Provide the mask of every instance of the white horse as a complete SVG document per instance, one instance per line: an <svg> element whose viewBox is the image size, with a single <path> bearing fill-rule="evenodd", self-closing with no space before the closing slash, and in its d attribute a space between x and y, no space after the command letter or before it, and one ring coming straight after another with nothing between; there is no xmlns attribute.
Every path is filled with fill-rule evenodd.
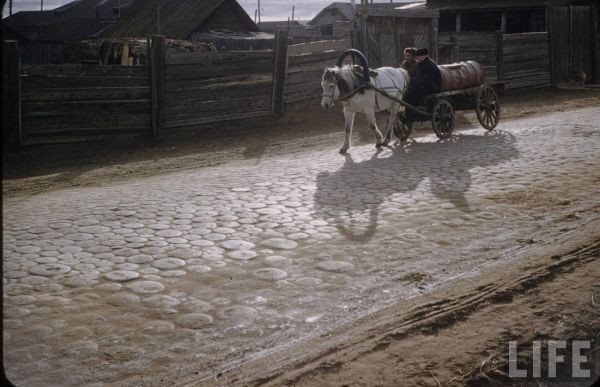
<svg viewBox="0 0 600 387"><path fill-rule="evenodd" d="M370 127L376 135L376 147L386 146L391 139L392 129L401 105L374 90L368 88L362 92L358 92L347 99L341 99L345 120L345 141L340 150L340 154L345 154L350 147L353 124L356 111L365 114L369 122ZM342 67L327 68L323 74L322 83L323 92L321 105L324 110L332 109L335 100L351 94L357 84L355 72L353 67L347 65ZM401 99L407 90L410 78L407 72L402 68L382 67L375 70L376 74L371 76L370 84L384 91L395 98ZM386 134L385 139L377 126L375 113L384 110L390 112L386 127Z"/></svg>

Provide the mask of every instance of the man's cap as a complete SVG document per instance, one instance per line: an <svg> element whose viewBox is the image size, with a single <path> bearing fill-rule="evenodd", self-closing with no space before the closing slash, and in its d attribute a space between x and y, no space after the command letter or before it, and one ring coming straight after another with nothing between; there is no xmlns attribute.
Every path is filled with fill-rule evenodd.
<svg viewBox="0 0 600 387"><path fill-rule="evenodd" d="M414 54L418 56L423 55L429 55L429 52L427 48L420 48L416 50L416 54Z"/></svg>
<svg viewBox="0 0 600 387"><path fill-rule="evenodd" d="M404 49L404 53L410 53L414 55L416 54L417 50L416 48L412 47L408 47Z"/></svg>

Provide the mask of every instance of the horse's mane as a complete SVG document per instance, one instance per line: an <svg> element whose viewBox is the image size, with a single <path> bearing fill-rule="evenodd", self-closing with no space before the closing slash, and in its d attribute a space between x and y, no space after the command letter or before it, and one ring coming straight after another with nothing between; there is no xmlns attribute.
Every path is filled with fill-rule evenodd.
<svg viewBox="0 0 600 387"><path fill-rule="evenodd" d="M327 68L324 74L323 79L328 81L332 81L335 79L341 94L348 94L353 90L356 79L353 67L349 65L345 65L341 67L336 66L331 68Z"/></svg>

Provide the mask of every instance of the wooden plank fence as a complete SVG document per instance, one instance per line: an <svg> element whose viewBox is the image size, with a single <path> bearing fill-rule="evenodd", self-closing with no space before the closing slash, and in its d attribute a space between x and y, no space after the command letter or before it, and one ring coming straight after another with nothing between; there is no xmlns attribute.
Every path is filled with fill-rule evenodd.
<svg viewBox="0 0 600 387"><path fill-rule="evenodd" d="M91 140L113 135L146 133L158 136L176 128L194 128L207 123L254 118L275 119L298 103L318 100L320 96L320 80L324 67L333 65L342 50L350 46L349 40L304 43L290 46L288 56L287 33L283 31L277 34L274 50L212 53L202 52L169 54L165 52L165 41L163 36L153 36L148 47L149 66L67 65L26 65L21 68L17 43L3 43L4 62L3 83L11 87L3 87L3 137L7 146Z"/></svg>
<svg viewBox="0 0 600 387"><path fill-rule="evenodd" d="M3 99L3 137L6 143L20 145L84 140L120 134L145 133L159 135L175 128L194 128L207 123L254 118L276 118L284 112L302 109L309 104L318 104L322 92L320 84L323 70L335 64L340 54L352 45L349 39L305 43L287 46L287 33L278 33L275 44L276 50L208 53L204 52L166 54L163 37L153 36L149 48L150 66L52 65L32 65L19 67L17 43L3 43L3 67L10 70L3 73ZM440 45L452 45L455 60L475 60L483 64L487 81L505 80L508 88L550 84L550 70L548 33L533 33L508 35L456 33L447 35L440 34Z"/></svg>
<svg viewBox="0 0 600 387"><path fill-rule="evenodd" d="M551 73L549 43L548 33L544 32L512 34L492 33L453 32L451 33L440 33L438 43L440 47L447 47L452 49L451 62L474 60L480 63L483 67L486 81L492 83L498 81L505 82L505 88L509 89L532 86L543 86L551 84Z"/></svg>
<svg viewBox="0 0 600 387"><path fill-rule="evenodd" d="M498 43L496 33L468 32L463 32L459 33L440 33L438 39L438 45L441 47L452 47L452 53L450 62L473 60L482 65L486 81L491 83L497 81L499 77L498 70Z"/></svg>
<svg viewBox="0 0 600 387"><path fill-rule="evenodd" d="M273 51L246 51L244 52L202 53L179 54L167 56L164 72L165 76L165 129L195 126L211 122L242 119L257 117L270 117L271 111L272 78L273 70Z"/></svg>
<svg viewBox="0 0 600 387"><path fill-rule="evenodd" d="M307 105L320 103L320 99L322 92L321 83L321 79L324 69L335 65L340 54L346 49L351 47L351 42L348 38L343 40L334 40L306 43L288 46L288 64L284 90L284 101L285 111L294 111L302 109Z"/></svg>
<svg viewBox="0 0 600 387"><path fill-rule="evenodd" d="M503 35L503 54L502 59L503 79L506 83L506 88L509 89L522 87L550 85L552 81L551 77L550 46L548 35L546 32L533 33L507 34Z"/></svg>
<svg viewBox="0 0 600 387"><path fill-rule="evenodd" d="M69 65L52 65L34 66L22 66L21 73L21 128L23 145L31 144L74 141L96 138L111 134L127 134L148 132L151 123L150 94L150 77L146 66L91 66Z"/></svg>

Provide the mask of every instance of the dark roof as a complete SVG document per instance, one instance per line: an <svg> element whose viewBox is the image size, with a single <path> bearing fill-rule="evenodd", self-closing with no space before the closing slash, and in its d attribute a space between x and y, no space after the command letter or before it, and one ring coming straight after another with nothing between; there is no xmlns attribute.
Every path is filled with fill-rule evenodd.
<svg viewBox="0 0 600 387"><path fill-rule="evenodd" d="M312 26L316 20L324 13L330 11L338 11L343 18L337 21L350 21L354 20L355 10L353 5L349 2L334 2L329 5L320 11L312 20L307 23ZM401 0L391 3L370 3L366 5L370 8L385 9L391 9L412 3L424 2L424 0L419 1L417 0ZM361 6L359 0L356 3L356 10L360 9Z"/></svg>
<svg viewBox="0 0 600 387"><path fill-rule="evenodd" d="M348 2L344 3L338 2L334 2L329 5L320 11L312 20L308 22L309 25L313 24L313 21L315 21L323 14L330 11L338 11L344 19L339 21L349 21L353 20L355 10L353 5Z"/></svg>
<svg viewBox="0 0 600 387"><path fill-rule="evenodd" d="M117 16L116 10L120 9L120 16L126 13L135 0L75 0L51 11L56 14L56 15L65 19L106 18L116 18Z"/></svg>
<svg viewBox="0 0 600 387"><path fill-rule="evenodd" d="M258 28L239 4L234 0L159 0L160 34L176 39L186 39L201 26L214 11L223 6L227 6L231 8L242 23L247 31L259 31ZM126 16L121 18L116 25L105 33L104 37L144 37L157 32L155 1L143 0L135 0L132 11Z"/></svg>
<svg viewBox="0 0 600 387"><path fill-rule="evenodd" d="M116 21L118 15L126 15L134 0L77 0L50 11L22 11L3 19L3 23L30 40L45 41L57 41L86 39L95 37ZM114 11L119 8L119 12Z"/></svg>
<svg viewBox="0 0 600 387"><path fill-rule="evenodd" d="M31 11L19 12L3 20L3 25L31 40L50 41L78 40L101 37L119 38L132 37L145 37L156 32L155 0L76 0L50 11ZM245 31L258 32L258 28L236 0L158 0L160 9L160 33L174 39L186 39L195 31L218 9L225 13L225 24L229 14L234 14L236 27L241 23Z"/></svg>

